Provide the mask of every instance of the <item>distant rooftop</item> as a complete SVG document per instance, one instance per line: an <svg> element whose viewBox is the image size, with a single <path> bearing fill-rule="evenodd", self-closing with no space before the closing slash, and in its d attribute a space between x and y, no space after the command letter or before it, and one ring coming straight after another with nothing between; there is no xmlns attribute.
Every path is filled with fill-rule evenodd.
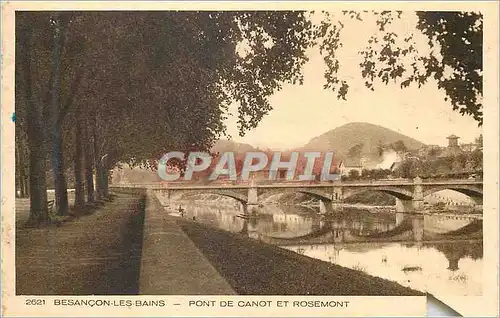
<svg viewBox="0 0 500 318"><path fill-rule="evenodd" d="M347 167L362 167L362 163L360 159L356 159L348 158L346 159L341 161L341 164L343 161L344 166Z"/></svg>
<svg viewBox="0 0 500 318"><path fill-rule="evenodd" d="M447 139L456 139L461 138L453 134L449 136L448 135Z"/></svg>

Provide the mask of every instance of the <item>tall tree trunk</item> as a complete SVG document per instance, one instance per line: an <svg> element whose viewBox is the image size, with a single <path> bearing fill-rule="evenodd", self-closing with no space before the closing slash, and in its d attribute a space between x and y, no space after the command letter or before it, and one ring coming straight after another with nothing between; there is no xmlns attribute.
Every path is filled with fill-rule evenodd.
<svg viewBox="0 0 500 318"><path fill-rule="evenodd" d="M47 201L46 167L46 154L41 138L32 136L30 139L30 159L30 176L29 180L30 204L30 215L28 223L40 224L47 223L49 220ZM33 133L38 135L42 133L43 129L41 124L39 128L34 128L32 124Z"/></svg>
<svg viewBox="0 0 500 318"><path fill-rule="evenodd" d="M62 26L59 17L59 13L54 14L55 27L54 42L52 68L53 80L51 84L51 103L50 107L51 121L51 134L52 150L51 159L54 181L56 205L58 215L68 215L68 202L67 185L64 170L62 147L61 119L60 110L60 101L61 55L63 38L62 37Z"/></svg>
<svg viewBox="0 0 500 318"><path fill-rule="evenodd" d="M16 90L20 86L24 86L25 94L27 105L27 135L29 151L29 170L30 214L28 223L35 224L40 224L49 222L49 217L47 203L46 164L45 131L43 124L43 109L37 106L34 99L32 78L31 77L31 64L32 58L31 54L32 44L31 33L28 27L26 26L19 31L20 46L15 49L19 52L20 64L23 70L24 85L16 85Z"/></svg>
<svg viewBox="0 0 500 318"><path fill-rule="evenodd" d="M16 180L16 197L25 198L27 197L27 192L26 190L27 186L26 155L27 155L26 148L26 141L27 137L20 121L17 120L15 130L15 166L16 172L15 176Z"/></svg>
<svg viewBox="0 0 500 318"><path fill-rule="evenodd" d="M60 131L55 134L52 147L52 153L51 157L53 174L54 176L55 196L57 208L57 215L68 215L68 202L67 185L64 170L62 150L62 140L61 136ZM60 130L60 128L55 128Z"/></svg>
<svg viewBox="0 0 500 318"><path fill-rule="evenodd" d="M26 189L27 187L26 182L27 184L27 178L25 168L25 155L23 150L24 146L22 143L19 148L19 181L20 193L20 197L24 198L27 197Z"/></svg>
<svg viewBox="0 0 500 318"><path fill-rule="evenodd" d="M26 179L23 177L19 177L19 186L20 188L19 193L20 191L19 197L24 198L26 197L25 188L26 190L25 182L26 184Z"/></svg>
<svg viewBox="0 0 500 318"><path fill-rule="evenodd" d="M19 143L21 142L16 130L15 145L15 197L18 198L22 197L23 189L23 181L21 178L21 172L22 164L20 158L20 152L19 154L20 147Z"/></svg>
<svg viewBox="0 0 500 318"><path fill-rule="evenodd" d="M91 136L88 130L88 125L85 125L84 130L83 128L84 138L83 142L84 148L84 154L85 176L85 181L87 198L87 202L95 202L94 196L93 173L93 165L94 159L92 155L92 143Z"/></svg>
<svg viewBox="0 0 500 318"><path fill-rule="evenodd" d="M109 193L109 173L107 161L107 154L105 154L102 158L102 196L104 197L108 197Z"/></svg>
<svg viewBox="0 0 500 318"><path fill-rule="evenodd" d="M20 151L20 161L21 165L20 170L20 178L22 182L21 197L25 198L29 197L29 172L26 165L26 158L29 153L29 150L27 149L26 140L26 135L23 133L22 135Z"/></svg>
<svg viewBox="0 0 500 318"><path fill-rule="evenodd" d="M27 189L28 187L28 181L25 175L24 167L21 167L19 172L20 174L18 179L19 191L19 196L20 198L24 198L28 197ZM24 166L24 161L23 164Z"/></svg>
<svg viewBox="0 0 500 318"><path fill-rule="evenodd" d="M29 177L25 176L27 175L25 173L24 186L24 194L25 196L23 197L28 197L30 196L29 181Z"/></svg>
<svg viewBox="0 0 500 318"><path fill-rule="evenodd" d="M84 186L82 174L83 170L82 155L83 157L82 146L82 125L80 115L80 109L78 108L76 109L75 146L74 163L75 185L75 206L79 207L84 205L85 201Z"/></svg>
<svg viewBox="0 0 500 318"><path fill-rule="evenodd" d="M26 141L27 137L25 132L20 129L18 134L19 138L17 139L16 148L18 151L18 156L15 160L19 160L19 172L18 170L19 177L20 197L23 198L29 197L29 190L28 192L29 184L28 177L29 171L27 171L26 158L29 152L27 148Z"/></svg>
<svg viewBox="0 0 500 318"><path fill-rule="evenodd" d="M16 180L15 197L18 198L22 198L22 192L23 186L22 181L16 174Z"/></svg>
<svg viewBox="0 0 500 318"><path fill-rule="evenodd" d="M96 172L96 199L98 200L102 199L102 164L100 155L100 150L98 140L99 142L98 137L97 117L96 115L93 119L93 123L92 127L93 131L93 141L94 157Z"/></svg>
<svg viewBox="0 0 500 318"><path fill-rule="evenodd" d="M104 197L108 197L109 195L109 171L106 167L106 169L104 169L103 180L104 183L103 188L103 195Z"/></svg>
<svg viewBox="0 0 500 318"><path fill-rule="evenodd" d="M22 198L22 189L23 187L22 182L18 176L16 174L15 183L16 183L15 188L15 198Z"/></svg>

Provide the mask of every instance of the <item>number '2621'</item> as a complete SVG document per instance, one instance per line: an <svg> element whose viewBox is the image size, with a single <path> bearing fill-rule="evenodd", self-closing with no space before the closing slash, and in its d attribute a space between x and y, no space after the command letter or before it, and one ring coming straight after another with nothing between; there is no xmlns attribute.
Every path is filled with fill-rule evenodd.
<svg viewBox="0 0 500 318"><path fill-rule="evenodd" d="M45 304L45 300L43 299L26 299L25 304L28 305L43 305Z"/></svg>

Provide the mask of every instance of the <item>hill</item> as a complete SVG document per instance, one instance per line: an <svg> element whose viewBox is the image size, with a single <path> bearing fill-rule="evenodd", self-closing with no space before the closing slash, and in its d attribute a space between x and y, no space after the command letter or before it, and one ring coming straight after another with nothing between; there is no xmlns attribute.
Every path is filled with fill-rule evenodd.
<svg viewBox="0 0 500 318"><path fill-rule="evenodd" d="M248 144L235 142L234 141L226 140L217 140L211 150L214 152L220 152L218 153L229 152L242 153L255 151L259 151L258 149Z"/></svg>
<svg viewBox="0 0 500 318"><path fill-rule="evenodd" d="M386 161L391 161L390 164L395 160L395 156L387 146L401 141L407 150L415 150L420 148L425 145L417 140L397 132L384 127L368 123L360 122L355 122L338 127L312 139L305 145L292 151L319 151L321 152L334 151L336 158L346 160L351 163L358 162L362 156L365 160L364 166L372 168ZM241 154L252 151L260 151L260 149L249 144L226 140L218 140L213 147L212 151L221 153L231 151ZM381 146L386 148L381 154Z"/></svg>
<svg viewBox="0 0 500 318"><path fill-rule="evenodd" d="M358 122L354 122L338 127L310 140L307 144L300 148L301 151L335 151L339 157L346 158L353 157L349 153L352 148L359 145L361 155L367 158L373 158L380 157L380 147L394 143L398 141L402 141L408 150L420 149L424 144L417 140L407 136L384 127L368 123Z"/></svg>

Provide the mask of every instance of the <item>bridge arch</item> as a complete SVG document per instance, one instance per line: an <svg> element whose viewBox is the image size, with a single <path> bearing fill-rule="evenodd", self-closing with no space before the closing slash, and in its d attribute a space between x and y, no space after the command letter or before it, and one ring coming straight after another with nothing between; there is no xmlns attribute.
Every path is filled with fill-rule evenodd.
<svg viewBox="0 0 500 318"><path fill-rule="evenodd" d="M410 218L397 225L392 226L387 230L365 234L357 234L355 230L336 225L331 220L323 223L320 227L302 235L291 237L272 236L260 233L260 237L266 239L270 242L278 244L308 244L306 243L313 244L320 242L327 243L336 242L364 242L375 241L382 242L386 241L388 242L395 238L399 239L410 240L415 239L415 231L419 231L415 227L415 223Z"/></svg>
<svg viewBox="0 0 500 318"><path fill-rule="evenodd" d="M172 196L177 196L178 195L182 197L203 194L207 194L218 195L231 198L241 203L245 204L248 202L248 198L247 194L245 194L235 191L223 189L205 189L201 190L197 189L191 190L185 190L173 191Z"/></svg>
<svg viewBox="0 0 500 318"><path fill-rule="evenodd" d="M424 197L433 193L445 190L452 190L466 195L472 198L482 198L483 196L483 192L482 188L474 187L476 186L464 185L444 185L442 186L436 186L425 189L423 192Z"/></svg>
<svg viewBox="0 0 500 318"><path fill-rule="evenodd" d="M467 196L471 199L478 204L482 204L483 196L483 189L479 187L471 185L443 185L439 186L436 186L425 188L423 192L423 196L425 197L434 193L445 190L450 190L458 192Z"/></svg>
<svg viewBox="0 0 500 318"><path fill-rule="evenodd" d="M413 192L409 190L404 188L394 187L365 187L367 188L351 189L345 189L343 192L343 199L345 199L355 195L371 191L382 192L390 195L398 199L403 200L413 200Z"/></svg>
<svg viewBox="0 0 500 318"><path fill-rule="evenodd" d="M332 195L324 191L318 189L298 188L276 188L274 189L267 189L263 190L259 189L258 200L259 202L263 202L272 196L282 194L299 193L306 194L314 198L321 200L325 200L330 201Z"/></svg>

